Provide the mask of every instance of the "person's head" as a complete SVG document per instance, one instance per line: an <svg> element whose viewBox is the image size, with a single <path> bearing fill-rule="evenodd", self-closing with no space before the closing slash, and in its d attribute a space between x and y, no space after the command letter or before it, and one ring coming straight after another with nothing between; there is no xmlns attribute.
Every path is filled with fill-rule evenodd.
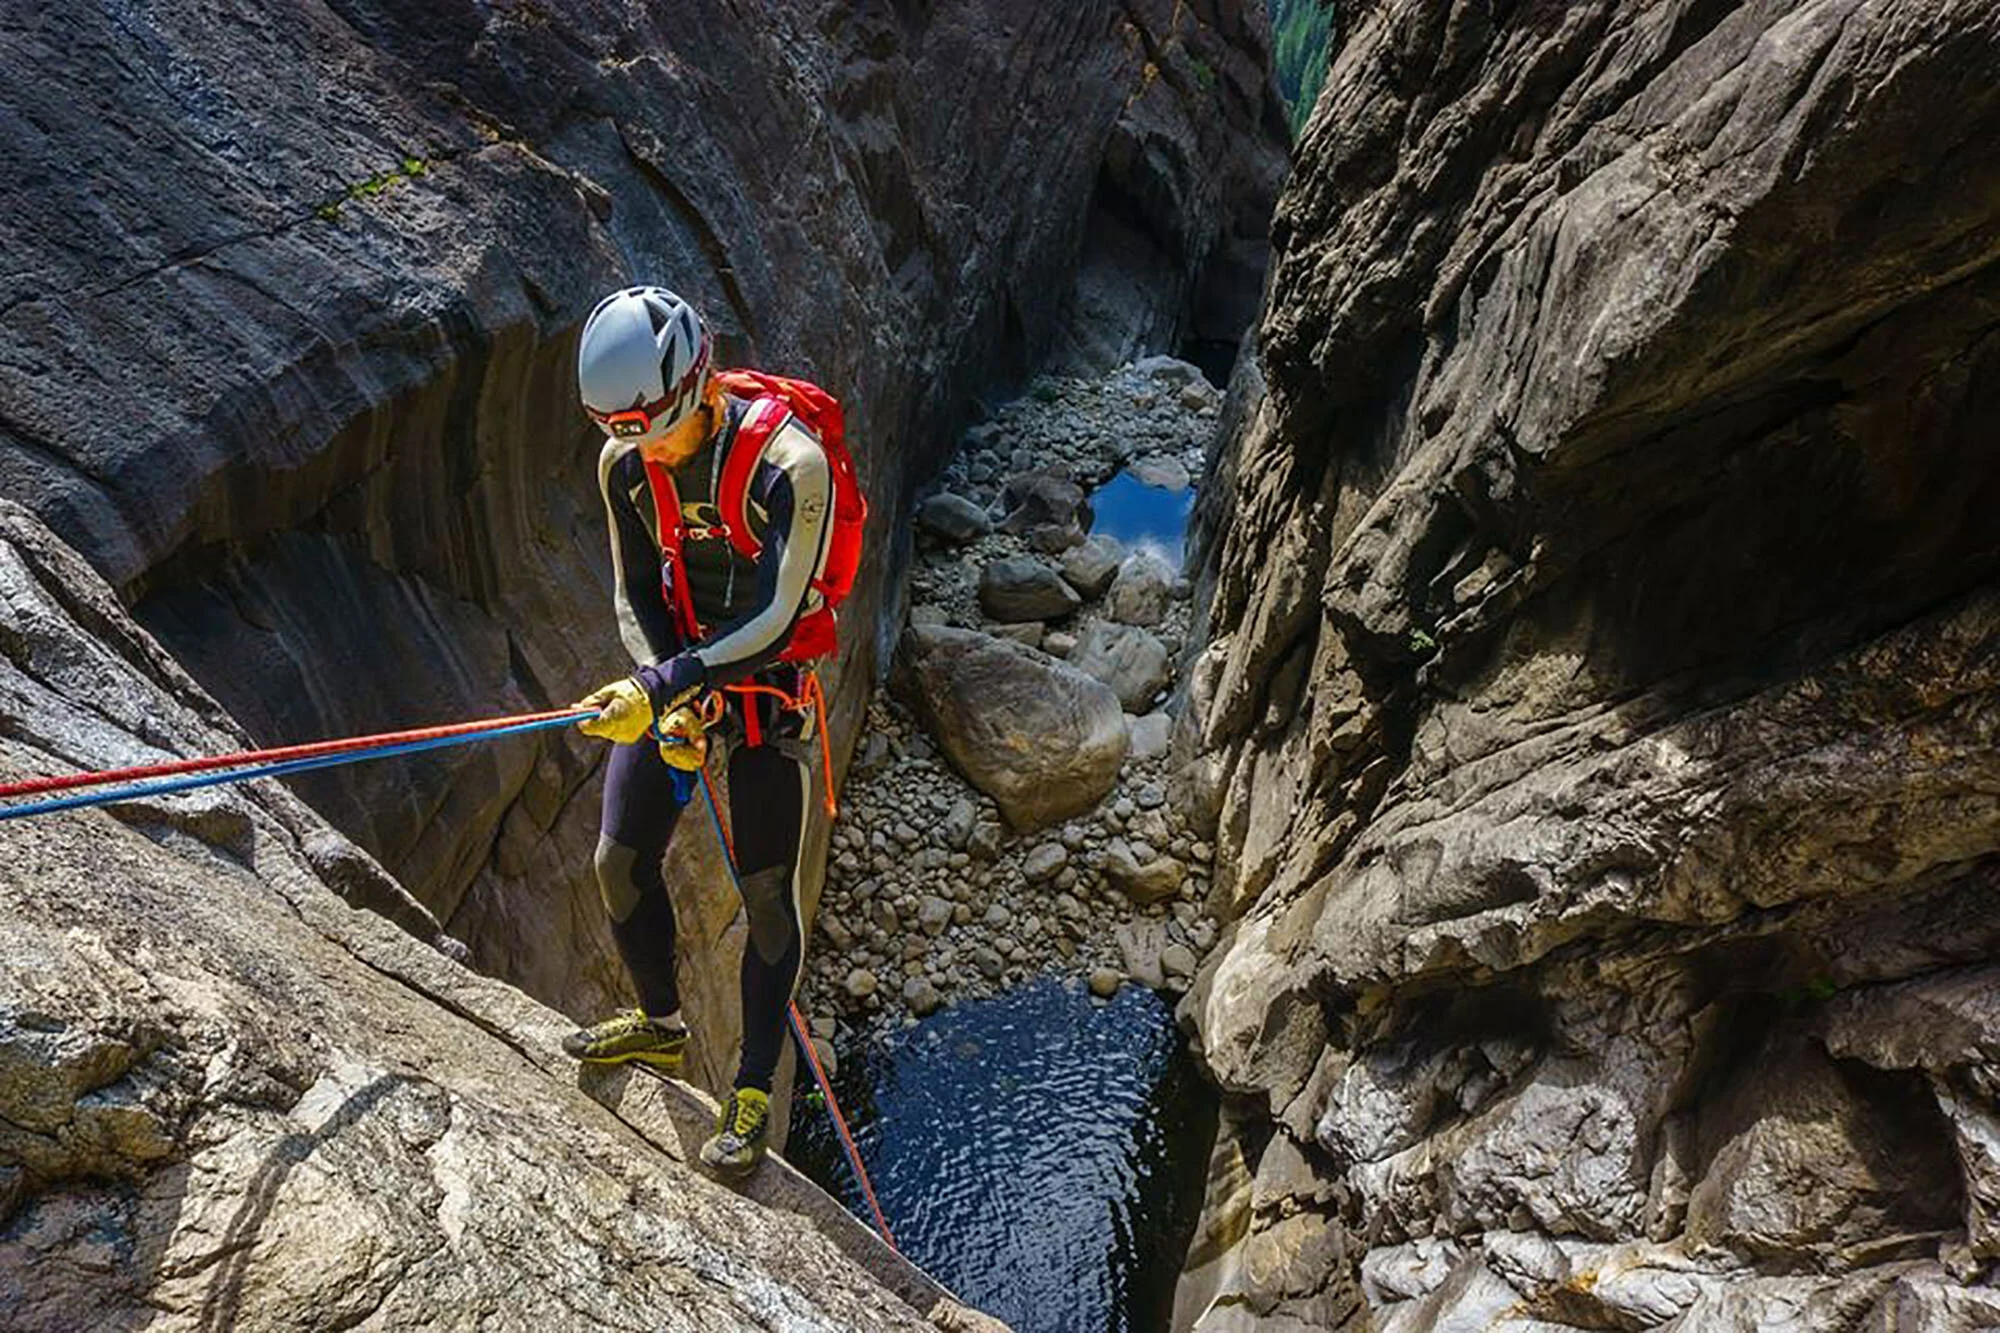
<svg viewBox="0 0 2000 1333"><path fill-rule="evenodd" d="M586 321L578 349L578 391L584 409L606 433L637 445L648 457L673 466L693 454L710 434L721 395L711 375L712 339L693 307L669 290L641 285L604 297Z"/></svg>

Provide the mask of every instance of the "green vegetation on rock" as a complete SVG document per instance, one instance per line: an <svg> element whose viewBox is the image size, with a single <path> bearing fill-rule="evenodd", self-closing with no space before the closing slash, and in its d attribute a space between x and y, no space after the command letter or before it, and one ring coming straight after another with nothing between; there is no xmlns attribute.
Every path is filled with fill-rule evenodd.
<svg viewBox="0 0 2000 1333"><path fill-rule="evenodd" d="M1328 71L1335 16L1331 0L1267 0L1271 17L1273 62L1280 90L1288 109L1294 138L1301 132L1323 85Z"/></svg>

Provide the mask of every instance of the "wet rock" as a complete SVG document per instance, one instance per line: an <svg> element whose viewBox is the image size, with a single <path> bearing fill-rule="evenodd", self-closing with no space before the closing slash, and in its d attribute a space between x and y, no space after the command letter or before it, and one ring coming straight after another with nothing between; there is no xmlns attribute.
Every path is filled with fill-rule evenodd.
<svg viewBox="0 0 2000 1333"><path fill-rule="evenodd" d="M1040 621L1065 616L1081 605L1081 599L1056 572L1040 561L1029 557L1006 557L987 564L981 574L978 597L981 609L992 620L1006 622Z"/></svg>
<svg viewBox="0 0 2000 1333"><path fill-rule="evenodd" d="M997 801L1009 822L1026 832L1059 822L1094 806L1113 787L1128 744L1118 699L1109 688L1068 666L983 635L934 627L906 632L899 668L914 702L951 762L977 787Z"/></svg>
<svg viewBox="0 0 2000 1333"><path fill-rule="evenodd" d="M1124 711L1138 713L1148 708L1172 680L1170 658L1165 645L1147 630L1097 619L1086 626L1066 660L1078 670L1110 687Z"/></svg>
<svg viewBox="0 0 2000 1333"><path fill-rule="evenodd" d="M986 536L991 530L991 520L981 507L961 495L943 493L931 497L918 506L917 520L926 532L952 544L964 544Z"/></svg>

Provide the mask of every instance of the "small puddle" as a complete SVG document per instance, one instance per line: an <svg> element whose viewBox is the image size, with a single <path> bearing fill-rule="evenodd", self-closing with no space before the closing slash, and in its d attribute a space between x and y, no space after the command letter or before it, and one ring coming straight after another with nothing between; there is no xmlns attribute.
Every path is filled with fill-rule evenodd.
<svg viewBox="0 0 2000 1333"><path fill-rule="evenodd" d="M1130 550L1151 552L1167 562L1177 573L1182 569L1187 525L1197 495L1192 485L1175 488L1150 484L1128 468L1094 491L1089 498L1090 532L1113 537Z"/></svg>
<svg viewBox="0 0 2000 1333"><path fill-rule="evenodd" d="M1025 1333L1163 1329L1170 1319L1174 1286L1197 1216L1216 1119L1215 1095L1197 1076L1167 999L1130 985L1109 1002L1095 1000L1077 983L1042 977L1001 996L959 1004L907 1028L880 1029L841 1046L834 1086L900 1249L963 1299ZM812 1094L797 1098L787 1157L864 1219L870 1215L841 1155L830 1118Z"/></svg>

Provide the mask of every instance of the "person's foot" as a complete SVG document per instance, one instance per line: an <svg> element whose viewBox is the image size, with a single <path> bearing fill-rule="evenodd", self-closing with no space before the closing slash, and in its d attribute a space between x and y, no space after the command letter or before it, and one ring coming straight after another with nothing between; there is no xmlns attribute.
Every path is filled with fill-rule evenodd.
<svg viewBox="0 0 2000 1333"><path fill-rule="evenodd" d="M765 1152L769 1110L769 1094L754 1088L733 1089L722 1108L715 1133L701 1148L701 1159L717 1172L732 1175L745 1174L756 1166Z"/></svg>
<svg viewBox="0 0 2000 1333"><path fill-rule="evenodd" d="M677 1074L681 1068L689 1034L685 1027L667 1025L650 1018L642 1011L634 1009L622 1012L565 1038L561 1046L566 1054L588 1063L640 1062L668 1074Z"/></svg>

